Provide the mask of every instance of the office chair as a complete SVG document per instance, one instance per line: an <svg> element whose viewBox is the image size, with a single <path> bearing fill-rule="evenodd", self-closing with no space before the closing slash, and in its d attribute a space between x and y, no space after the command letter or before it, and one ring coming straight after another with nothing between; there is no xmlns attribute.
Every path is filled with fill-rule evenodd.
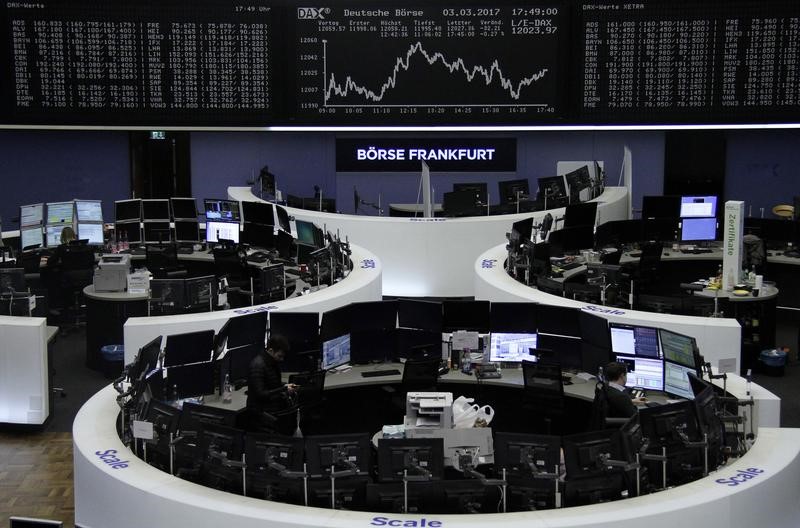
<svg viewBox="0 0 800 528"><path fill-rule="evenodd" d="M634 278L640 291L645 291L653 289L658 282L658 277L661 266L660 266L662 254L662 243L657 241L640 244L641 254L637 269L634 275Z"/></svg>
<svg viewBox="0 0 800 528"><path fill-rule="evenodd" d="M439 368L442 361L438 358L432 358L428 359L408 359L404 364L400 390L390 390L392 407L405 411L406 397L409 392L422 392L435 391L439 375Z"/></svg>
<svg viewBox="0 0 800 528"><path fill-rule="evenodd" d="M178 259L177 246L172 244L167 244L163 245L147 245L145 253L145 264L148 270L153 273L153 277L157 279L166 278L178 278L187 276L187 270L179 264Z"/></svg>
<svg viewBox="0 0 800 528"><path fill-rule="evenodd" d="M617 418L608 416L609 409L608 396L607 397L608 386L605 380L599 380L596 384L595 389L595 393L593 401L590 422L590 430L600 430L612 428L619 428L627 422L630 418Z"/></svg>
<svg viewBox="0 0 800 528"><path fill-rule="evenodd" d="M523 396L523 409L529 413L534 418L542 418L546 434L561 434L553 433L555 420L556 430L560 429L560 423L564 412L565 404L560 364L553 362L522 362L523 370L524 389Z"/></svg>
<svg viewBox="0 0 800 528"><path fill-rule="evenodd" d="M67 312L71 312L73 316L72 324L67 327L62 326L62 331L66 331L70 327L77 327L81 324L80 317L85 308L81 303L82 290L93 282L95 260L93 247L78 243L71 243L57 247L55 256L57 268L56 272L61 290L65 303L64 308Z"/></svg>
<svg viewBox="0 0 800 528"><path fill-rule="evenodd" d="M231 247L217 247L213 249L214 263L217 277L226 276L228 283L228 294L234 294L229 296L229 302L232 308L252 305L254 296L253 287L253 279L250 269L238 247L235 246ZM244 301L249 298L249 302Z"/></svg>
<svg viewBox="0 0 800 528"><path fill-rule="evenodd" d="M765 269L767 259L766 248L764 241L756 235L748 234L743 236L743 268L747 271L753 269L756 274L763 274Z"/></svg>
<svg viewBox="0 0 800 528"><path fill-rule="evenodd" d="M314 412L319 410L322 406L326 371L322 370L317 372L294 374L289 377L289 382L300 386L294 398L294 408L289 413L293 411L296 417L296 428L294 432L294 437L303 437L303 430L308 431L315 419L319 418L319 414ZM278 413L279 416L286 413Z"/></svg>

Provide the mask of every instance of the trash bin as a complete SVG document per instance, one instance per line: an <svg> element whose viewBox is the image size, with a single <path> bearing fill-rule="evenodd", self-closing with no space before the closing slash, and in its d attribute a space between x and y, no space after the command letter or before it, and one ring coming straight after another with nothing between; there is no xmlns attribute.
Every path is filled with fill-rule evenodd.
<svg viewBox="0 0 800 528"><path fill-rule="evenodd" d="M116 344L109 345L101 346L101 370L106 378L115 378L121 374L124 365L124 345Z"/></svg>
<svg viewBox="0 0 800 528"><path fill-rule="evenodd" d="M767 375L776 376L784 376L785 368L787 357L787 353L781 350L775 349L768 349L762 351L759 356L759 363L760 371Z"/></svg>

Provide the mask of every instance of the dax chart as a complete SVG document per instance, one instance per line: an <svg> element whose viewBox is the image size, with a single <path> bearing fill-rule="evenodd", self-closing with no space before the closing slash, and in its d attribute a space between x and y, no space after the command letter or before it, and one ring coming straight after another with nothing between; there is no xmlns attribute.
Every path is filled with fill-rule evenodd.
<svg viewBox="0 0 800 528"><path fill-rule="evenodd" d="M559 85L559 64L562 8L557 5L517 7L446 7L386 8L343 7L297 8L297 115L300 120L319 123L360 122L367 124L478 123L542 120L551 120L557 117L563 92Z"/></svg>

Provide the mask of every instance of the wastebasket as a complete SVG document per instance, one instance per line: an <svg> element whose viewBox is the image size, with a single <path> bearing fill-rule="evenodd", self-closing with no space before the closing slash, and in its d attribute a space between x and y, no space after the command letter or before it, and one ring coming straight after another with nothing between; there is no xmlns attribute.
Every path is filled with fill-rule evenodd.
<svg viewBox="0 0 800 528"><path fill-rule="evenodd" d="M120 375L122 371L124 362L124 345L116 344L101 346L101 370L106 378L114 378Z"/></svg>
<svg viewBox="0 0 800 528"><path fill-rule="evenodd" d="M759 356L759 363L760 371L767 375L776 376L784 376L785 368L787 357L787 353L781 350L775 349L762 350Z"/></svg>

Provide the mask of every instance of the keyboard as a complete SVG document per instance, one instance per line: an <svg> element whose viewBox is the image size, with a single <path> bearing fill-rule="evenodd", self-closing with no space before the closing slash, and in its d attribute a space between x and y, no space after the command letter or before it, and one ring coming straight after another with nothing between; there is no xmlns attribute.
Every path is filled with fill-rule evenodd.
<svg viewBox="0 0 800 528"><path fill-rule="evenodd" d="M571 270L579 267L583 265L582 263L575 261L571 261L573 262L568 263L558 266L559 267L563 270Z"/></svg>
<svg viewBox="0 0 800 528"><path fill-rule="evenodd" d="M361 373L361 376L366 378L388 376L401 375L400 371L396 369L390 369L386 370L381 370L365 371Z"/></svg>
<svg viewBox="0 0 800 528"><path fill-rule="evenodd" d="M706 248L697 248L693 249L680 249L681 253L688 254L703 254L712 253L713 250Z"/></svg>
<svg viewBox="0 0 800 528"><path fill-rule="evenodd" d="M501 372L495 371L486 371L478 370L477 375L478 379L498 379L502 377Z"/></svg>

